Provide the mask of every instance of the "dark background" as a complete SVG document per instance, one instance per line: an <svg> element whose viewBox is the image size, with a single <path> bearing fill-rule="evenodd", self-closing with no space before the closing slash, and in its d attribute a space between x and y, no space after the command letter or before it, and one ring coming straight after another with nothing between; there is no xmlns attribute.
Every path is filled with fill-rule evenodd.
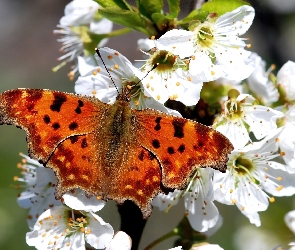
<svg viewBox="0 0 295 250"><path fill-rule="evenodd" d="M69 81L67 74L69 70L69 65L54 74L51 69L59 63L55 59L62 55L59 51L61 45L55 40L59 37L52 33L63 14L65 5L70 1L63 0L0 0L0 92L15 88L45 88L62 91L73 92L74 82ZM25 235L28 230L26 223L27 211L17 205L16 200L17 195L20 191L15 188L16 184L13 180L13 176L21 174L15 165L22 159L18 156L19 152L27 153L27 147L24 131L11 126L0 126L0 133L0 249L10 250L27 249L33 249L33 247L28 247L25 242ZM283 215L294 208L294 198L286 198L276 198L276 202L270 205L268 211L260 213L263 226L257 228L249 223L248 219L241 214L235 206L219 205L220 212L223 217L223 225L217 233L209 239L210 242L219 244L226 249L269 249L281 243L287 243L294 240L294 236L283 223ZM287 60L295 60L295 0L266 0L262 1L251 1L256 10L255 22L245 37L249 37L252 45L251 50L257 52L267 61L268 65L275 63L279 69ZM150 242L154 237L159 236L172 229L183 213L182 204L176 208L172 208L168 214L154 212L146 228L144 238L145 243ZM119 51L131 60L142 59L141 52L135 49L137 45L137 39L144 36L136 32L110 40L107 46ZM115 206L110 202L101 214L103 219L118 228L118 217ZM188 13L188 8L193 5L190 0L182 0L183 9L184 13ZM158 249L165 249L169 246L161 245Z"/></svg>

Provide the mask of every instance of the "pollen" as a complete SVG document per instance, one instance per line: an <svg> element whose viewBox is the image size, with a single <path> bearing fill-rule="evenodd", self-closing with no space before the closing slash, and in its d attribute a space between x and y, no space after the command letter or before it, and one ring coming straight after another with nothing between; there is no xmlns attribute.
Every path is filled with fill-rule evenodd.
<svg viewBox="0 0 295 250"><path fill-rule="evenodd" d="M101 68L97 68L97 72L101 72Z"/></svg>
<svg viewBox="0 0 295 250"><path fill-rule="evenodd" d="M283 189L283 186L281 185L278 187L276 187L276 190L279 191Z"/></svg>
<svg viewBox="0 0 295 250"><path fill-rule="evenodd" d="M13 179L14 181L18 181L19 177L18 176L14 176Z"/></svg>
<svg viewBox="0 0 295 250"><path fill-rule="evenodd" d="M118 52L114 52L115 57L116 56L119 56L119 53Z"/></svg>
<svg viewBox="0 0 295 250"><path fill-rule="evenodd" d="M211 71L211 75L215 75L215 72L213 71Z"/></svg>
<svg viewBox="0 0 295 250"><path fill-rule="evenodd" d="M232 203L235 204L236 204L236 200L234 199L232 199Z"/></svg>
<svg viewBox="0 0 295 250"><path fill-rule="evenodd" d="M285 156L285 152L280 152L280 156Z"/></svg>
<svg viewBox="0 0 295 250"><path fill-rule="evenodd" d="M157 100L160 100L160 95L157 95Z"/></svg>
<svg viewBox="0 0 295 250"><path fill-rule="evenodd" d="M176 86L180 86L180 82L176 82Z"/></svg>
<svg viewBox="0 0 295 250"><path fill-rule="evenodd" d="M119 69L119 65L117 64L115 64L114 67L115 69Z"/></svg>
<svg viewBox="0 0 295 250"><path fill-rule="evenodd" d="M280 181L282 180L282 177L277 177L277 180Z"/></svg>
<svg viewBox="0 0 295 250"><path fill-rule="evenodd" d="M154 89L155 88L151 87L151 90L154 91Z"/></svg>
<svg viewBox="0 0 295 250"><path fill-rule="evenodd" d="M230 189L230 193L233 193L233 189Z"/></svg>
<svg viewBox="0 0 295 250"><path fill-rule="evenodd" d="M108 57L109 60L113 59L113 58L110 54Z"/></svg>
<svg viewBox="0 0 295 250"><path fill-rule="evenodd" d="M192 58L190 59L195 60L195 56L194 55L190 57Z"/></svg>
<svg viewBox="0 0 295 250"><path fill-rule="evenodd" d="M101 200L102 198L102 196L97 196L97 198L96 196L97 200Z"/></svg>
<svg viewBox="0 0 295 250"><path fill-rule="evenodd" d="M138 100L137 100L134 102L136 106L140 106L138 105L140 104Z"/></svg>
<svg viewBox="0 0 295 250"><path fill-rule="evenodd" d="M187 77L187 81L191 81L191 78L189 77Z"/></svg>
<svg viewBox="0 0 295 250"><path fill-rule="evenodd" d="M150 86L149 82L148 84L147 82L146 87L149 88Z"/></svg>
<svg viewBox="0 0 295 250"><path fill-rule="evenodd" d="M150 40L151 38L151 40L155 40L155 36L151 36Z"/></svg>
<svg viewBox="0 0 295 250"><path fill-rule="evenodd" d="M94 71L91 73L95 76L98 74L96 73L98 72Z"/></svg>
<svg viewBox="0 0 295 250"><path fill-rule="evenodd" d="M275 198L274 197L270 197L269 200L270 202L274 202L275 200Z"/></svg>
<svg viewBox="0 0 295 250"><path fill-rule="evenodd" d="M279 138L276 138L275 141L278 142L279 142Z"/></svg>
<svg viewBox="0 0 295 250"><path fill-rule="evenodd" d="M126 189L132 189L134 188L130 185L126 185L125 188Z"/></svg>

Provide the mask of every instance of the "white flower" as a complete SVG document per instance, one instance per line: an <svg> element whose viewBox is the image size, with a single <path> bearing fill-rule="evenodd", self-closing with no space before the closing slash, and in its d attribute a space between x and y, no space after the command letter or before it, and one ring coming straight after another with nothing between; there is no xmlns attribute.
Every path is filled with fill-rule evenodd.
<svg viewBox="0 0 295 250"><path fill-rule="evenodd" d="M167 108L163 105L155 100L147 94L139 81L145 77L145 74L133 66L129 60L117 51L107 48L101 48L99 51L109 72L107 72L100 58L99 57L95 57L99 66L91 66L95 63L91 60L89 60L91 64L79 57L79 69L81 66L80 72L83 73L78 79L75 84L75 92L79 94L94 96L106 103L110 104L114 103L119 92L121 92L123 87L130 89L131 100L130 107L141 110L147 108L151 108L176 115L180 116L179 112Z"/></svg>
<svg viewBox="0 0 295 250"><path fill-rule="evenodd" d="M150 56L142 67L143 72L149 75L142 79L142 85L144 88L144 93L148 96L152 97L161 104L164 104L168 99L180 101L187 106L195 105L200 100L200 94L203 84L198 78L188 72L187 67L187 60L181 59L176 55L169 51L165 50L161 50L154 48L146 55Z"/></svg>
<svg viewBox="0 0 295 250"><path fill-rule="evenodd" d="M95 214L72 210L65 206L58 206L47 210L39 217L32 231L26 234L26 238L27 244L41 250L46 249L70 249L72 250L77 249L81 250L85 249L85 239L93 248L103 248L107 246L113 237L113 230L111 226L103 221L100 217Z"/></svg>
<svg viewBox="0 0 295 250"><path fill-rule="evenodd" d="M248 30L252 23L254 16L254 8L244 5L230 12L226 13L215 20L214 15L209 15L208 19L202 23L195 22L191 27L191 31L177 30L173 30L169 31L164 35L158 39L158 48L168 50L182 58L187 57L191 57L189 65L189 73L196 76L200 81L212 81L220 77L224 77L230 80L241 80L247 78L252 72L254 68L248 58L251 52L244 50L245 44L239 36L244 34Z"/></svg>
<svg viewBox="0 0 295 250"><path fill-rule="evenodd" d="M60 29L58 30L54 30L54 34L59 34L63 37L57 40L63 44L61 49L65 54L57 59L60 60L65 60L62 64L58 65L54 70L55 71L57 70L68 62L75 61L78 56L89 56L84 54L84 43L89 43L92 41L89 35L91 33L98 34L109 33L112 28L112 22L107 19L96 19L95 15L100 6L94 1L90 0L85 1L83 0L74 0L68 4L65 9L65 15L60 20L60 24L56 26ZM72 70L69 75L70 79L73 79L75 74L77 71L77 66L75 62ZM103 39L97 46L100 47L104 45L107 41L107 39Z"/></svg>
<svg viewBox="0 0 295 250"><path fill-rule="evenodd" d="M289 61L283 65L282 68L278 71L277 78L277 83L279 86L279 87L283 88L284 92L285 92L286 98L289 101L295 101L295 62Z"/></svg>
<svg viewBox="0 0 295 250"><path fill-rule="evenodd" d="M284 217L284 219L285 223L295 236L295 210L288 212Z"/></svg>
<svg viewBox="0 0 295 250"><path fill-rule="evenodd" d="M57 179L52 169L44 168L38 161L34 160L29 157L25 155L21 154L23 158L22 162L19 166L22 170L23 178L15 177L15 181L20 181L25 183L26 190L21 193L17 198L18 204L22 207L26 208L30 208L29 214L27 217L28 224L30 228L32 228L40 214L49 208L57 205L61 205L60 200L56 200L54 195L55 187L57 183Z"/></svg>
<svg viewBox="0 0 295 250"><path fill-rule="evenodd" d="M219 215L218 209L216 207L213 202L214 198L213 191L212 180L213 170L209 168L201 168L196 170L195 176L192 179L186 190L184 191L175 190L173 193L169 193L168 195L160 194L153 200L153 206L157 206L161 210L168 210L172 206L177 204L179 198L182 196L184 197L184 203L186 210L186 215L193 229L199 232L204 232L216 225Z"/></svg>
<svg viewBox="0 0 295 250"><path fill-rule="evenodd" d="M156 47L156 43L155 40L149 39L145 38L147 39L140 39L137 41L138 49L142 50L143 51L148 51L155 47Z"/></svg>
<svg viewBox="0 0 295 250"><path fill-rule="evenodd" d="M255 135L256 139L260 140L267 135L273 130L277 128L276 121L278 117L282 116L282 113L265 106L256 105L256 101L251 95L241 94L241 96L237 90L233 89L229 91L229 100L224 102L222 114L218 117L216 119L213 126L216 130L228 137L236 149L239 149L246 145L250 140L249 134L251 131Z"/></svg>
<svg viewBox="0 0 295 250"><path fill-rule="evenodd" d="M227 204L234 204L240 209L243 214L249 218L250 222L258 226L260 225L260 220L257 212L266 210L268 206L268 198L271 202L275 201L273 197L269 197L265 192L275 196L292 196L295 192L295 187L294 182L295 174L291 174L287 171L287 167L284 165L272 160L278 156L278 154L274 154L276 145L268 142L277 136L278 131L276 131L261 141L253 143L240 150L235 150L229 155L228 168L226 173L221 173L215 170L214 180L213 178L215 200Z"/></svg>
<svg viewBox="0 0 295 250"><path fill-rule="evenodd" d="M132 241L130 237L126 233L122 231L118 231L114 236L114 237L105 249L106 250L130 250L132 245Z"/></svg>
<svg viewBox="0 0 295 250"><path fill-rule="evenodd" d="M194 244L190 249L191 250L222 250L224 249L219 246L220 245L214 244L210 244L205 242L205 243Z"/></svg>
<svg viewBox="0 0 295 250"><path fill-rule="evenodd" d="M249 59L253 60L255 64L255 68L251 75L247 78L247 82L249 87L251 91L255 93L256 98L265 105L269 105L272 103L277 101L279 97L279 94L277 89L274 84L270 81L268 77L270 72L271 72L272 68L270 68L266 73L265 69L265 65L266 65L265 61L263 61L261 57L255 53L252 53Z"/></svg>

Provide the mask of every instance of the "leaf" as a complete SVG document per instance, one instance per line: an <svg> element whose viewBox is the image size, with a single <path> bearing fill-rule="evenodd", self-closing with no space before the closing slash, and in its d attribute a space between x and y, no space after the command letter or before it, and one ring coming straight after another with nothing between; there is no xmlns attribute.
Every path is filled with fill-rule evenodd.
<svg viewBox="0 0 295 250"><path fill-rule="evenodd" d="M120 7L122 9L128 10L132 10L132 8L126 1L122 0L95 0L99 5L105 8L114 7Z"/></svg>
<svg viewBox="0 0 295 250"><path fill-rule="evenodd" d="M169 17L174 18L176 18L178 16L180 9L180 5L179 0L167 0L169 7Z"/></svg>
<svg viewBox="0 0 295 250"><path fill-rule="evenodd" d="M142 18L139 13L132 11L120 9L119 7L108 7L110 8L99 9L98 12L104 17L114 22L115 23L128 27L141 32L148 35L149 36L154 33L156 33L156 32L152 27L152 25Z"/></svg>
<svg viewBox="0 0 295 250"><path fill-rule="evenodd" d="M250 4L244 1L238 0L212 0L212 1L204 3L201 8L202 11L206 11L210 13L216 13L220 16L237 8L243 5L250 5Z"/></svg>
<svg viewBox="0 0 295 250"><path fill-rule="evenodd" d="M159 30L161 31L165 30L168 25L169 27L170 20L174 20L167 17L162 14L158 13L154 13L153 15L152 13L152 19L156 24Z"/></svg>
<svg viewBox="0 0 295 250"><path fill-rule="evenodd" d="M149 19L151 20L151 18L152 14L157 13L162 13L163 4L163 0L138 0L137 2L137 6L140 13L145 16Z"/></svg>

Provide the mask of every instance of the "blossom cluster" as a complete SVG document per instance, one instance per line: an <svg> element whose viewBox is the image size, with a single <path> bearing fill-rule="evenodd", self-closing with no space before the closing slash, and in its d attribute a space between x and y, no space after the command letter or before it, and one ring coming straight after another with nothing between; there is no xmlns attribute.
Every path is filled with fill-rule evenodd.
<svg viewBox="0 0 295 250"><path fill-rule="evenodd" d="M62 50L66 53L58 59L75 63L69 77L73 79L78 75L75 84L75 93L96 97L103 102L111 104L115 102L118 92L123 88L129 88L131 96L131 107L139 110L150 108L181 117L179 112L164 106L168 100L178 101L187 106L196 105L201 98L208 102L214 100L220 104L221 112L216 115L212 127L230 139L234 147L227 164L227 171L223 173L209 168L197 169L185 190L176 190L168 194L159 194L153 201L153 206L163 211L168 211L171 207L183 202L186 216L192 228L199 232L206 233L211 230L216 231L220 225L220 215L215 203L217 201L226 205L234 205L249 219L250 223L261 226L259 212L267 210L269 203L275 201L274 197L291 196L295 193L295 150L295 106L295 90L294 86L295 62L288 61L279 71L276 76L272 73L273 67L266 69L266 64L260 56L248 50L250 46L241 35L245 34L253 22L255 11L251 6L243 5L220 16L215 13L208 15L204 21L193 22L185 29L172 29L158 38L142 39L137 42L146 59L134 64L117 51L106 47L99 49L101 58L88 52L86 44L91 43L91 34L110 33L113 22L97 16L97 10L101 7L93 0L74 0L66 6L65 12L55 33L62 35L59 41L63 43ZM121 231L115 234L113 227L98 215L107 203L94 197L89 198L80 190L75 190L64 195L61 202L54 199L54 189L57 179L51 169L45 168L36 161L22 154L23 160L21 167L24 176L15 179L26 183L27 188L18 198L19 205L29 209L28 224L31 230L26 236L27 244L38 249L85 249L85 242L96 249L131 249L131 241L128 235ZM206 96L203 91L210 87L217 89L221 87L228 89L227 95ZM191 249L222 249L216 245L193 245ZM105 38L95 45L101 48L106 42Z"/></svg>

